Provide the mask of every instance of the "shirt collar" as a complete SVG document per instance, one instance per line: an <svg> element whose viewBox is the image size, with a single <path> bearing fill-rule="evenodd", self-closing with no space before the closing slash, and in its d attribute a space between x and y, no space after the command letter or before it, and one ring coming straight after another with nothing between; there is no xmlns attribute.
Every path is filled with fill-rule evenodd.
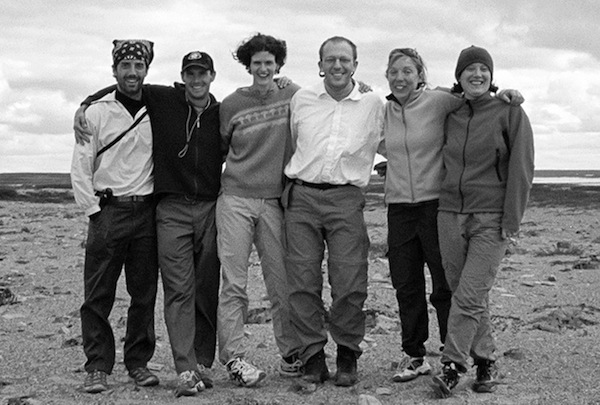
<svg viewBox="0 0 600 405"><path fill-rule="evenodd" d="M353 88L350 94L340 101L348 99L356 101L361 99L363 94L358 90L359 86L353 78ZM328 97L333 99L326 90L323 79L315 88L315 92L319 98L324 97Z"/></svg>

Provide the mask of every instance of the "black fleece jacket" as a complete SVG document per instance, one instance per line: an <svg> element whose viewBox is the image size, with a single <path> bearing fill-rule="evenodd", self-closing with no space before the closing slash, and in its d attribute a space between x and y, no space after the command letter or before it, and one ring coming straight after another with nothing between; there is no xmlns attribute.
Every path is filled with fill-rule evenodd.
<svg viewBox="0 0 600 405"><path fill-rule="evenodd" d="M219 192L223 158L219 128L219 105L214 96L210 93L210 106L200 115L199 125L193 125L197 117L195 110L186 102L184 86L176 82L174 86L143 85L143 97L147 107L153 134L154 176L154 185L155 195L159 197L169 194L184 195L193 200L216 200ZM96 93L86 99L83 103L88 104L113 90L116 86L111 86ZM190 139L188 144L188 130Z"/></svg>

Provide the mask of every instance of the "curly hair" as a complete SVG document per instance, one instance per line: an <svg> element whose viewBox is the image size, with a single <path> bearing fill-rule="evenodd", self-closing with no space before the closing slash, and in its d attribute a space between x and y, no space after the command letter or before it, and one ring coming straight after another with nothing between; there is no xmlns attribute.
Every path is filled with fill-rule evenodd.
<svg viewBox="0 0 600 405"><path fill-rule="evenodd" d="M258 52L265 51L274 55L277 66L278 64L277 74L280 68L285 64L287 53L287 46L285 41L274 38L273 36L257 33L257 34L242 42L238 47L233 56L235 60L236 60L245 66L247 71L250 73L250 68L252 56Z"/></svg>

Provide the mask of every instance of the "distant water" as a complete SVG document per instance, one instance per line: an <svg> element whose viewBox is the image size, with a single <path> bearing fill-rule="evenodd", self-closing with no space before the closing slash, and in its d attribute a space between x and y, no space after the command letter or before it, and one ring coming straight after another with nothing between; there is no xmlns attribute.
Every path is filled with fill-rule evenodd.
<svg viewBox="0 0 600 405"><path fill-rule="evenodd" d="M571 177L534 177L533 182L535 184L572 184L581 185L596 186L600 186L600 178Z"/></svg>
<svg viewBox="0 0 600 405"><path fill-rule="evenodd" d="M600 171L595 170L589 171L578 171L574 170L570 171L563 171L541 170L535 172L533 183L536 184L570 184L594 186L600 186Z"/></svg>

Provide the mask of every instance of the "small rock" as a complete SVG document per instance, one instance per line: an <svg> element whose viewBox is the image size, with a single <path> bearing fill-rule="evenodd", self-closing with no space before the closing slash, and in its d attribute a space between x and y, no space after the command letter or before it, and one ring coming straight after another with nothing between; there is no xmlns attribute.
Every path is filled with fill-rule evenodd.
<svg viewBox="0 0 600 405"><path fill-rule="evenodd" d="M313 383L309 383L300 379L295 382L289 387L288 391L300 394L309 394L315 392L317 389L317 385Z"/></svg>
<svg viewBox="0 0 600 405"><path fill-rule="evenodd" d="M392 391L390 388L384 387L380 387L375 390L376 395L382 395L387 396L392 395Z"/></svg>
<svg viewBox="0 0 600 405"><path fill-rule="evenodd" d="M557 280L555 276L553 275L549 275L551 276L548 276L547 280L551 282L556 282Z"/></svg>
<svg viewBox="0 0 600 405"><path fill-rule="evenodd" d="M70 339L66 339L62 344L61 347L65 348L70 347L74 347L79 345L82 344L81 340L77 338L68 338Z"/></svg>
<svg viewBox="0 0 600 405"><path fill-rule="evenodd" d="M365 394L361 394L358 401L358 405L379 405L383 404L375 397L370 395Z"/></svg>
<svg viewBox="0 0 600 405"><path fill-rule="evenodd" d="M264 324L270 322L272 319L270 308L264 307L260 307L254 308L249 309L246 320L246 324Z"/></svg>
<svg viewBox="0 0 600 405"><path fill-rule="evenodd" d="M0 305L6 305L13 304L17 302L17 298L8 287L0 287Z"/></svg>
<svg viewBox="0 0 600 405"><path fill-rule="evenodd" d="M511 348L503 353L505 357L506 357L517 360L521 360L525 358L525 354L521 348Z"/></svg>
<svg viewBox="0 0 600 405"><path fill-rule="evenodd" d="M524 281L520 283L523 285L529 287L534 287L536 283L528 281Z"/></svg>

